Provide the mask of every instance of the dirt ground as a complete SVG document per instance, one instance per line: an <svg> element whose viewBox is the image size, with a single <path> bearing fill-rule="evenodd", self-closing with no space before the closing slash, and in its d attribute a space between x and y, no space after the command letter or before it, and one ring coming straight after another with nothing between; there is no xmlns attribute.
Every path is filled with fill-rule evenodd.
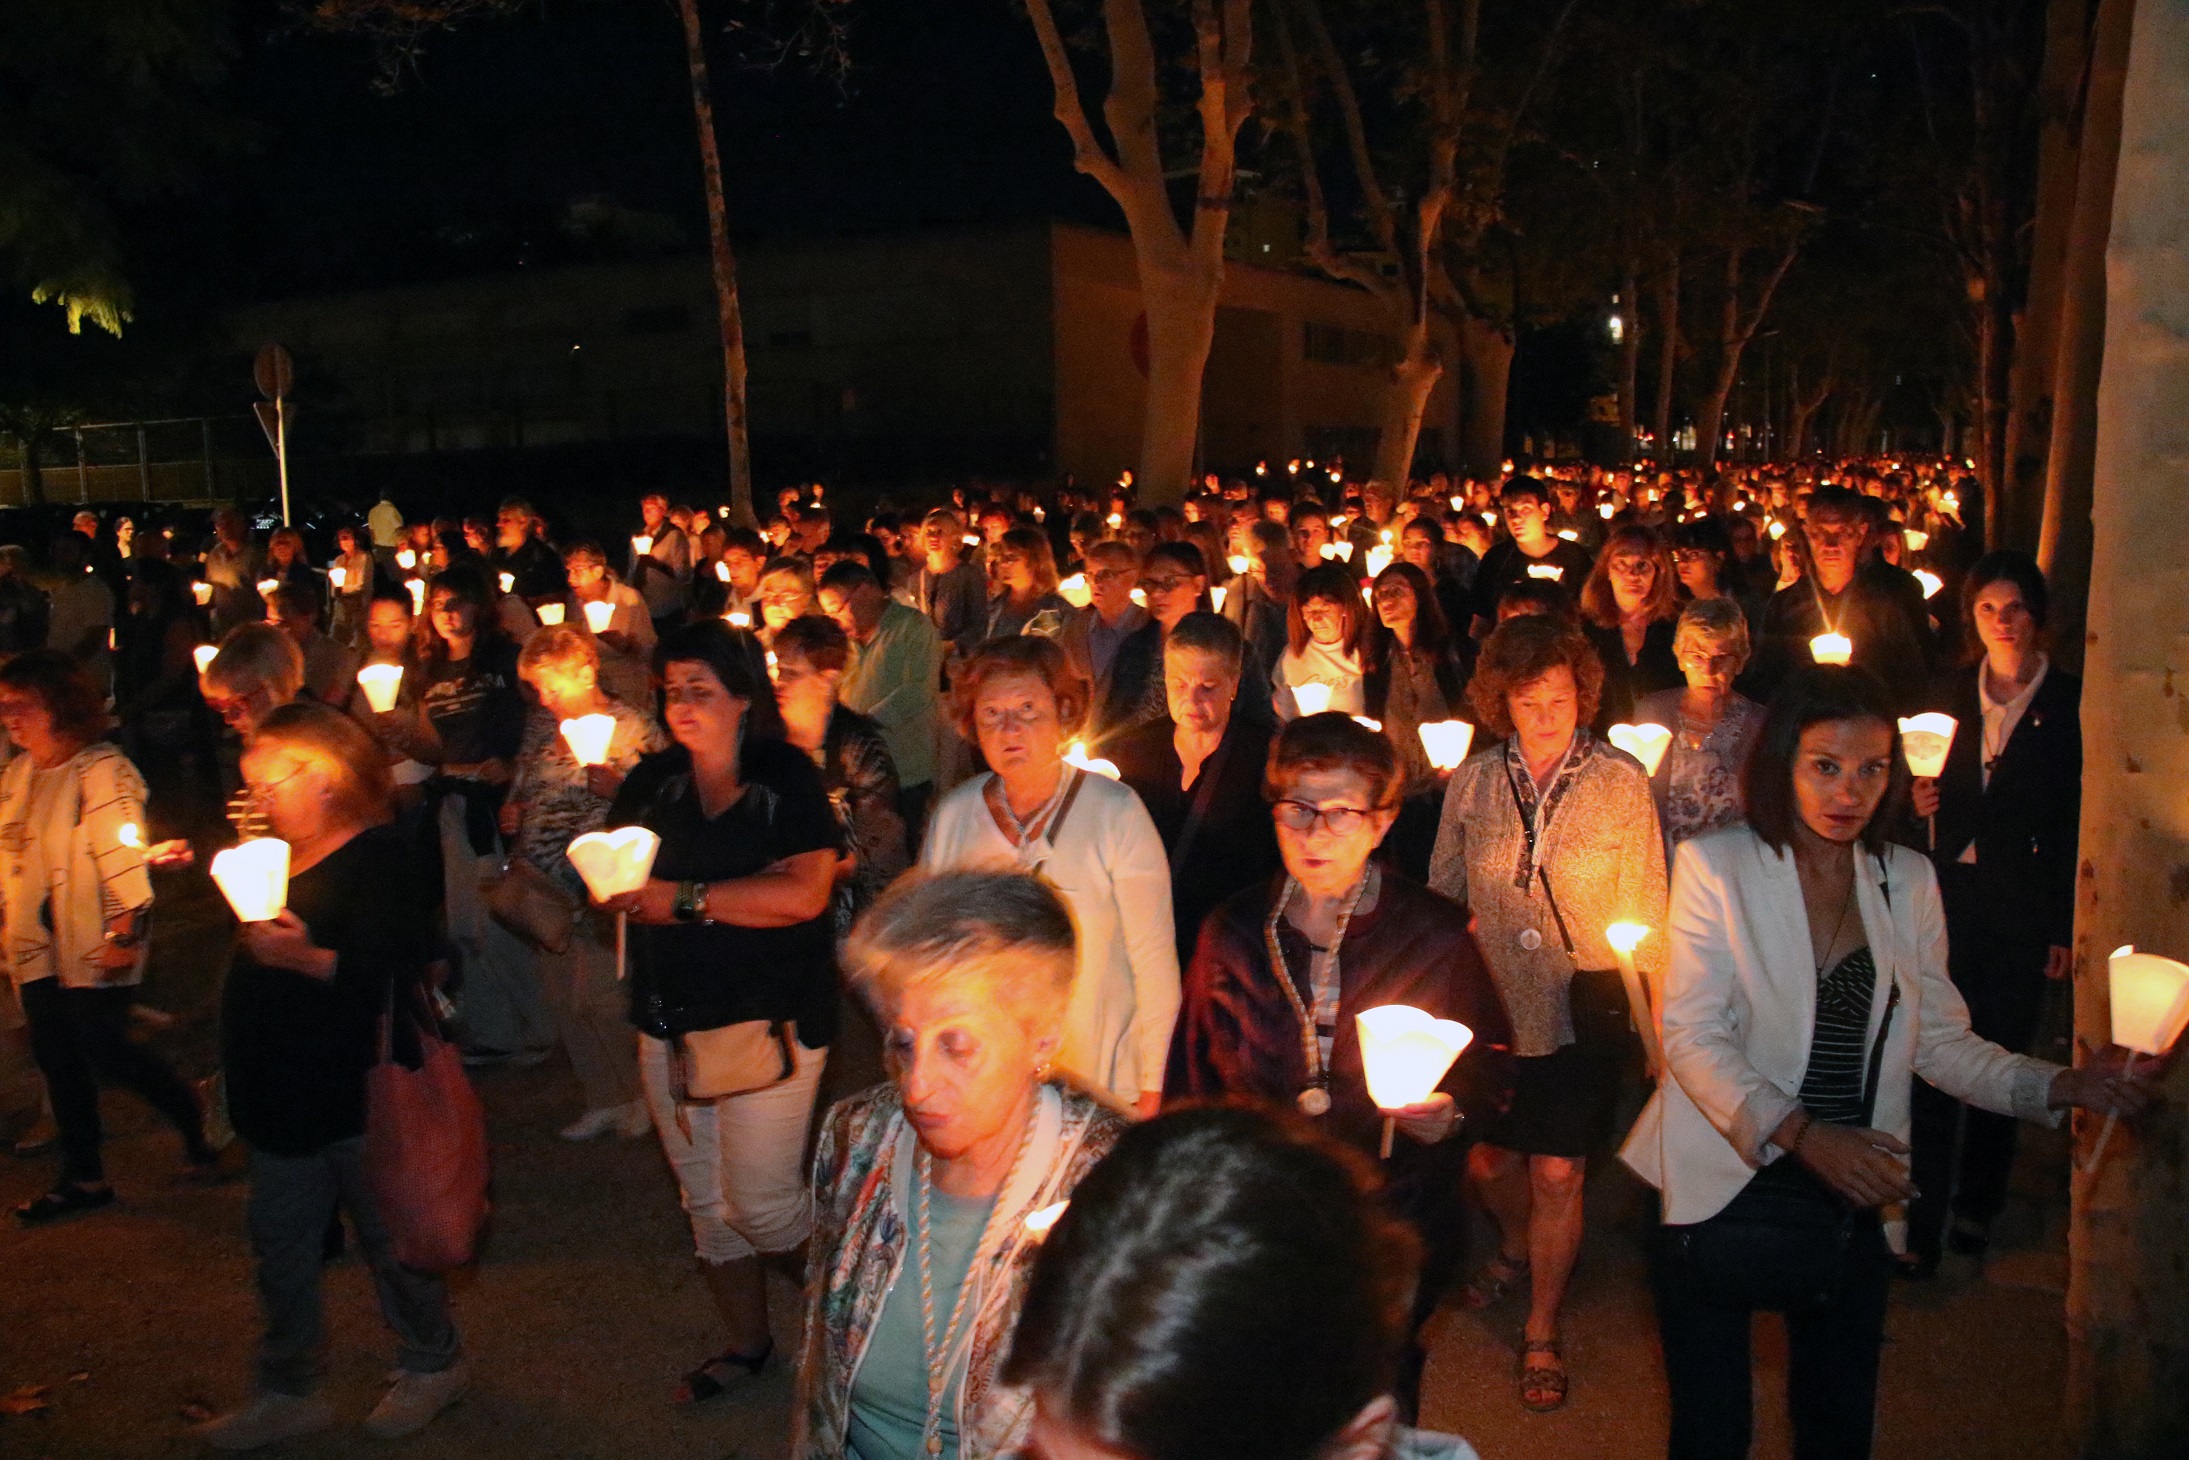
<svg viewBox="0 0 2189 1460"><path fill-rule="evenodd" d="M309 1460L402 1454L422 1459L757 1460L782 1453L791 1379L783 1364L703 1409L674 1409L666 1400L677 1375L714 1347L713 1328L667 1168L651 1140L568 1145L554 1131L576 1113L576 1084L561 1063L481 1075L494 1141L496 1217L485 1259L458 1282L454 1305L477 1371L471 1395L420 1436L389 1446L354 1428L379 1394L393 1350L354 1255L328 1269L329 1393L345 1422L338 1430L263 1453ZM257 1324L239 1182L210 1190L177 1185L178 1144L132 1096L110 1095L109 1163L121 1204L41 1231L0 1224L0 1456L148 1460L199 1453L183 1432L196 1407L224 1408L244 1396ZM2051 1453L2063 1377L2064 1155L2056 1137L2032 1141L1989 1275L1951 1258L1937 1283L1899 1290L1890 1322L1879 1452L1883 1460L2007 1460ZM1653 1460L1664 1452L1666 1409L1641 1257L1642 1205L1624 1174L1605 1170L1591 1184L1592 1227L1566 1325L1574 1397L1561 1414L1531 1417L1519 1409L1512 1374L1518 1309L1475 1315L1450 1305L1435 1321L1424 1422L1468 1437L1487 1460ZM146 1001L179 1016L155 1041L194 1074L209 1068L211 1003L226 948L201 882L165 887L156 975ZM1786 1458L1783 1341L1769 1319L1759 1325L1758 1450L1761 1460ZM52 1180L52 1158L0 1158L0 1201L12 1208ZM777 1285L777 1346L791 1348L798 1314L790 1286ZM47 1408L7 1417L6 1395L42 1388ZM0 1133L22 1117L0 1059Z"/></svg>

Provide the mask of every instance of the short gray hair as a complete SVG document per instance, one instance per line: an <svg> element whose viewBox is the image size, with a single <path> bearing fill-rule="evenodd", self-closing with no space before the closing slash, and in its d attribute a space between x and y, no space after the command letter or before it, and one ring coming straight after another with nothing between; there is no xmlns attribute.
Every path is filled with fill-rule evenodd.
<svg viewBox="0 0 2189 1460"><path fill-rule="evenodd" d="M1676 657L1685 652L1691 643L1705 642L1723 646L1746 663L1751 653L1751 642L1745 613L1736 600L1723 595L1713 598L1692 600L1682 609L1675 630L1674 652Z"/></svg>
<svg viewBox="0 0 2189 1460"><path fill-rule="evenodd" d="M1076 934L1070 910L1050 883L1029 873L991 871L952 871L906 877L887 890L858 921L844 947L844 963L852 984L875 1012L921 983L972 978L985 979L995 998L1037 1041L1059 1034L1077 967Z"/></svg>
<svg viewBox="0 0 2189 1460"><path fill-rule="evenodd" d="M1166 659L1173 652L1192 651L1218 657L1235 676L1241 672L1244 655L1244 643L1240 629L1229 620L1216 613L1197 611L1184 616L1167 637L1163 646Z"/></svg>

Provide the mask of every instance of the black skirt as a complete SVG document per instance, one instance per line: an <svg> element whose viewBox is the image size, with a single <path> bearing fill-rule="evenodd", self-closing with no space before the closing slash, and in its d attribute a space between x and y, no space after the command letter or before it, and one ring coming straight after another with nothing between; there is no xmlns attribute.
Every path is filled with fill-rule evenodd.
<svg viewBox="0 0 2189 1460"><path fill-rule="evenodd" d="M1639 1042L1630 1025L1628 1000L1620 973L1613 971L1575 971L1568 987L1575 1041L1546 1056L1514 1058L1512 1098L1508 1110L1479 1135L1485 1143L1523 1154L1575 1158L1593 1155L1609 1143L1621 1076L1633 1060Z"/></svg>

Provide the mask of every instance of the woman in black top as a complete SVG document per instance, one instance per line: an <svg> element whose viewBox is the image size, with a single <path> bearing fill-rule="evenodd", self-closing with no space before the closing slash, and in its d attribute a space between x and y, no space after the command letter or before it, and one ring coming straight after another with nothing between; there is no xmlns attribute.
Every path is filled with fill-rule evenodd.
<svg viewBox="0 0 2189 1460"><path fill-rule="evenodd" d="M1679 605L1677 571L1661 537L1651 528L1630 524L1612 532L1579 595L1585 631L1606 669L1599 713L1593 728L1601 735L1613 724L1632 722L1636 700L1646 695L1685 684L1673 648Z"/></svg>
<svg viewBox="0 0 2189 1460"><path fill-rule="evenodd" d="M1424 724L1465 717L1465 692L1469 677L1458 643L1451 635L1428 573L1412 562L1394 562L1375 579L1371 595L1377 621L1364 640L1363 698L1365 716L1378 722L1397 753L1401 779L1401 803L1398 816L1379 853L1412 881L1426 882L1449 772L1439 772L1429 761L1419 728Z"/></svg>
<svg viewBox="0 0 2189 1460"><path fill-rule="evenodd" d="M610 827L645 825L662 839L647 887L607 904L630 919L632 1017L641 1032L641 1074L660 1138L678 1178L703 1273L728 1333L729 1347L686 1376L677 1396L685 1403L718 1395L738 1373L758 1373L771 1352L762 1254L788 1254L808 1236L812 1209L802 1161L814 1099L837 1017L837 979L829 907L843 837L818 772L804 753L785 741L753 636L708 620L668 632L655 652L673 748L643 759L624 782L608 817ZM794 1070L773 1085L722 1100L686 1099L687 1034L755 1021L790 1026Z"/></svg>
<svg viewBox="0 0 2189 1460"><path fill-rule="evenodd" d="M423 981L437 950L423 909L432 901L415 857L388 826L390 779L382 752L360 725L324 705L293 704L274 711L260 726L244 756L243 773L274 834L290 843L291 871L286 908L275 921L246 924L222 996L223 1065L231 1119L249 1152L251 1187L248 1218L266 1327L256 1364L256 1396L242 1408L202 1426L199 1435L221 1449L247 1449L333 1425L333 1410L313 1389L323 1331L320 1279L325 1235L338 1205L347 1211L372 1272L383 1316L399 1337L397 1379L365 1424L368 1431L385 1439L419 1430L461 1393L468 1377L441 1278L400 1267L367 1183L365 1161L366 1073L377 1057L380 1023L394 995Z"/></svg>

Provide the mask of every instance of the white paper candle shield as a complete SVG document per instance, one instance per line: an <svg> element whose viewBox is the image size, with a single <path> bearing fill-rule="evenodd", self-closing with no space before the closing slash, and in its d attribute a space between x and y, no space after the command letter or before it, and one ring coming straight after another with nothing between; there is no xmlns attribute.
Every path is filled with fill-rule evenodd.
<svg viewBox="0 0 2189 1460"><path fill-rule="evenodd" d="M1231 554L1226 561L1234 577L1247 574L1251 565L1249 558L1241 554Z"/></svg>
<svg viewBox="0 0 2189 1460"><path fill-rule="evenodd" d="M217 656L219 651L217 646L210 644L200 644L193 649L193 658L197 671L202 675Z"/></svg>
<svg viewBox="0 0 2189 1460"><path fill-rule="evenodd" d="M1834 632L1828 632L1815 637L1809 642L1813 660L1820 665L1845 666L1851 662L1852 641L1845 636Z"/></svg>
<svg viewBox="0 0 2189 1460"><path fill-rule="evenodd" d="M1319 714L1328 710L1332 694L1331 686L1319 684L1303 684L1292 687L1294 700L1302 716Z"/></svg>
<svg viewBox="0 0 2189 1460"><path fill-rule="evenodd" d="M1533 563L1526 568L1527 576L1532 579L1555 582L1562 582L1564 570L1562 566L1553 564Z"/></svg>
<svg viewBox="0 0 2189 1460"><path fill-rule="evenodd" d="M375 713L386 713L394 708L397 701L404 671L402 666L389 664L367 665L358 672L357 679Z"/></svg>
<svg viewBox="0 0 2189 1460"><path fill-rule="evenodd" d="M726 562L718 560L714 566L715 574L720 582L727 584L731 582L731 574L729 566Z"/></svg>
<svg viewBox="0 0 2189 1460"><path fill-rule="evenodd" d="M1952 717L1938 712L1929 712L1912 717L1902 717L1899 722L1904 754L1912 776L1923 779L1934 779L1942 775L1957 728L1957 721Z"/></svg>
<svg viewBox="0 0 2189 1460"><path fill-rule="evenodd" d="M1216 585L1210 589L1213 610L1218 613L1222 613L1228 590L1224 585Z"/></svg>
<svg viewBox="0 0 2189 1460"><path fill-rule="evenodd" d="M733 610L724 617L731 627L741 629L749 629L751 625L751 616L749 612L744 610Z"/></svg>
<svg viewBox="0 0 2189 1460"><path fill-rule="evenodd" d="M603 765L607 762L609 745L615 729L613 716L597 713L560 720L559 728L577 763L586 767Z"/></svg>
<svg viewBox="0 0 2189 1460"><path fill-rule="evenodd" d="M1906 550L1910 552L1921 552L1926 549L1929 536L1927 532L1915 529L1904 529L1903 538Z"/></svg>
<svg viewBox="0 0 2189 1460"><path fill-rule="evenodd" d="M1637 725L1627 724L1614 725L1607 731L1607 737L1614 746L1640 761L1648 774L1654 776L1668 749L1672 738L1671 730L1659 725L1646 723Z"/></svg>
<svg viewBox="0 0 2189 1460"><path fill-rule="evenodd" d="M259 595L263 598L271 596L280 585L280 580L273 578L259 580L256 585Z"/></svg>
<svg viewBox="0 0 2189 1460"><path fill-rule="evenodd" d="M346 587L348 574L346 569L339 564L330 567L329 574L330 587L340 592Z"/></svg>
<svg viewBox="0 0 2189 1460"><path fill-rule="evenodd" d="M503 572L498 575L499 590L505 595L513 592L515 585L515 579L513 573Z"/></svg>
<svg viewBox="0 0 2189 1460"><path fill-rule="evenodd" d="M585 603L583 608L588 627L596 635L606 632L611 626L615 611L615 604L605 601L594 601Z"/></svg>
<svg viewBox="0 0 2189 1460"><path fill-rule="evenodd" d="M209 872L240 921L247 923L270 921L279 915L285 905L289 876L290 846L283 840L258 837L217 853L212 861Z"/></svg>
<svg viewBox="0 0 2189 1460"><path fill-rule="evenodd" d="M1085 574L1080 572L1060 581L1057 590L1067 603L1077 608L1086 608L1091 602L1091 589Z"/></svg>
<svg viewBox="0 0 2189 1460"><path fill-rule="evenodd" d="M632 545L635 556L640 557L649 556L654 540L651 535L642 535L632 537Z"/></svg>
<svg viewBox="0 0 2189 1460"><path fill-rule="evenodd" d="M1940 576L1926 569L1918 569L1912 575L1918 582L1922 589L1923 597L1927 600L1935 596L1943 588L1943 581Z"/></svg>
<svg viewBox="0 0 2189 1460"><path fill-rule="evenodd" d="M2163 1055L2170 1049L2189 1024L2189 965L2156 955L2137 953L2132 945L2115 950L2108 960L2113 1042L2147 1056Z"/></svg>
<svg viewBox="0 0 2189 1460"><path fill-rule="evenodd" d="M610 831L588 832L574 839L566 850L569 861L578 872L597 902L644 889L660 846L659 836L643 826L629 826Z"/></svg>
<svg viewBox="0 0 2189 1460"><path fill-rule="evenodd" d="M1436 1019L1420 1009L1404 1005L1391 1005L1360 1012L1356 1018L1367 1086L1372 1100L1381 1110L1396 1110L1424 1103L1472 1039L1472 1031L1456 1021Z"/></svg>
<svg viewBox="0 0 2189 1460"><path fill-rule="evenodd" d="M558 626L564 624L567 606L559 602L539 604L536 614L542 626Z"/></svg>
<svg viewBox="0 0 2189 1460"><path fill-rule="evenodd" d="M214 594L214 586L208 582L200 580L193 583L192 588L194 598L197 605L202 607L210 604Z"/></svg>
<svg viewBox="0 0 2189 1460"><path fill-rule="evenodd" d="M1456 769L1466 758L1475 728L1471 723L1456 719L1422 724L1417 728L1427 756L1433 768L1441 771Z"/></svg>
<svg viewBox="0 0 2189 1460"><path fill-rule="evenodd" d="M1393 559L1393 551L1388 545L1379 544L1370 548L1366 554L1365 563L1367 575L1371 578L1378 577L1390 564Z"/></svg>
<svg viewBox="0 0 2189 1460"><path fill-rule="evenodd" d="M1063 758L1065 763L1086 772L1102 776L1112 780L1119 780L1121 776L1119 768L1107 759L1091 758L1084 742L1075 741L1071 743Z"/></svg>
<svg viewBox="0 0 2189 1460"><path fill-rule="evenodd" d="M423 580L411 579L405 583L413 602L414 614L424 612L425 606L427 586Z"/></svg>
<svg viewBox="0 0 2189 1460"><path fill-rule="evenodd" d="M413 549L405 548L398 551L395 556L399 567L406 571L414 569L417 564L417 554Z"/></svg>

